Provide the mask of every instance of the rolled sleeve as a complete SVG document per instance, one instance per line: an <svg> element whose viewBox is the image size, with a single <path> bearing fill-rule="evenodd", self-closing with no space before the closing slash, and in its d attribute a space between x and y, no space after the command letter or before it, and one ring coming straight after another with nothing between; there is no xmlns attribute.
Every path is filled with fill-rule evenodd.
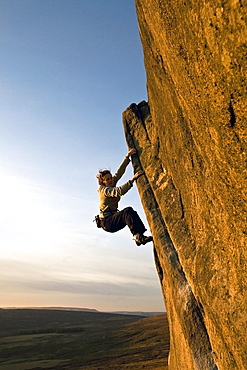
<svg viewBox="0 0 247 370"><path fill-rule="evenodd" d="M104 195L107 197L120 197L128 192L133 185L132 181L130 179L129 181L118 187L105 187L103 191Z"/></svg>

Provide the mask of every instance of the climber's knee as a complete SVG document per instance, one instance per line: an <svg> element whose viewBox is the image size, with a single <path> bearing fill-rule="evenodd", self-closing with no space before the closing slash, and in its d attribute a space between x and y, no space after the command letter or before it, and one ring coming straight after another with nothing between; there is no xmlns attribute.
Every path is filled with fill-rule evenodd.
<svg viewBox="0 0 247 370"><path fill-rule="evenodd" d="M132 207L128 206L130 207L127 207L125 208L126 212L131 213L135 212Z"/></svg>

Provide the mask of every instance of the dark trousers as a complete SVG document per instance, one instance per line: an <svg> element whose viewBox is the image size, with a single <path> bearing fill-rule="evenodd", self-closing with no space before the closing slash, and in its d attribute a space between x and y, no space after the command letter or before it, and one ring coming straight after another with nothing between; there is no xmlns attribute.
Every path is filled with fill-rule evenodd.
<svg viewBox="0 0 247 370"><path fill-rule="evenodd" d="M127 225L133 235L139 234L143 234L146 230L146 229L142 221L136 211L134 211L132 207L127 207L122 210L123 211L118 211L114 214L105 218L105 219L101 221L102 226L105 231L113 233L118 231L122 229Z"/></svg>

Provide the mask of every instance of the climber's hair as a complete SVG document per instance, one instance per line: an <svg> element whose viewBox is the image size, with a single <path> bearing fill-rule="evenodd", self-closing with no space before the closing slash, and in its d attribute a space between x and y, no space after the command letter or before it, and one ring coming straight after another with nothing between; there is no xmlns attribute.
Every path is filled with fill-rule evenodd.
<svg viewBox="0 0 247 370"><path fill-rule="evenodd" d="M108 174L111 174L111 171L106 169L102 170L103 169L100 169L96 177L97 177L99 185L103 185L104 184L103 181L103 177Z"/></svg>

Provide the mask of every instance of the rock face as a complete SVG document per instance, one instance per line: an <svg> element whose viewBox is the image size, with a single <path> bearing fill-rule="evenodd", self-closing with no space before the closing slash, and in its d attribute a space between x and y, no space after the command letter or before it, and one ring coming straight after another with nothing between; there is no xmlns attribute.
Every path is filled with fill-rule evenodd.
<svg viewBox="0 0 247 370"><path fill-rule="evenodd" d="M138 156L132 160L135 169L142 168L146 174L138 179L138 189L154 240L154 255L167 309L170 331L170 347L169 370L215 369L224 370L247 369L247 273L247 99L247 2L243 0L190 0L186 1L170 0L136 0L136 6L147 76L148 103L133 104L122 114L128 146L138 148Z"/></svg>

